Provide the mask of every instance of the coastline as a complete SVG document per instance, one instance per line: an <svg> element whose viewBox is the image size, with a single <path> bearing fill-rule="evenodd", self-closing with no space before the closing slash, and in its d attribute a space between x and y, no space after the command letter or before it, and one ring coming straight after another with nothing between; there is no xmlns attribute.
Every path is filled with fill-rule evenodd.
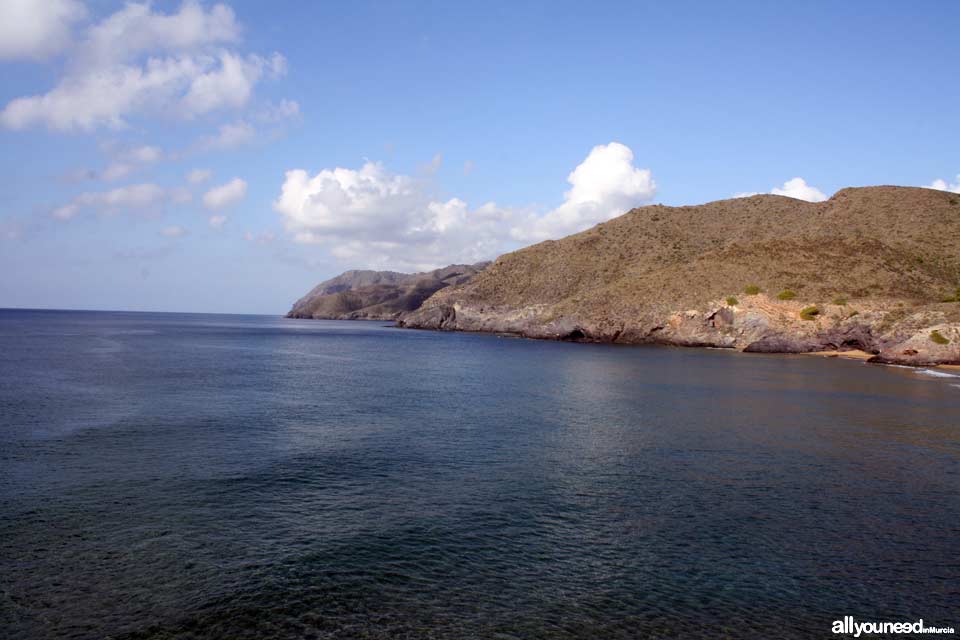
<svg viewBox="0 0 960 640"><path fill-rule="evenodd" d="M797 355L860 361L867 364L892 365L907 367L914 369L936 369L960 373L960 363L931 363L891 362L881 358L877 354L858 349L842 350L794 351L773 351L753 352L732 346L704 344L695 344L666 341L649 341L627 342L614 340L572 339L560 336L555 337L526 335L516 332L497 330L478 330L454 328L439 328L407 325L399 320L390 326L394 328L436 332L442 332L484 334L531 340L591 344L607 344L625 346L641 346L652 345L685 348L738 351L742 353L763 353L767 355Z"/></svg>
<svg viewBox="0 0 960 640"><path fill-rule="evenodd" d="M862 350L855 349L847 351L832 350L809 352L800 355L814 356L828 358L838 358L865 361L868 361L876 355Z"/></svg>

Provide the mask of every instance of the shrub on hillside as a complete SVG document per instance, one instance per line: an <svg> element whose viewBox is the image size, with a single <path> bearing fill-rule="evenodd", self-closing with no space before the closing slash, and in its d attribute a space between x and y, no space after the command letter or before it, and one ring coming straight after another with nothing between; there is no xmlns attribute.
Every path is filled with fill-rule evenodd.
<svg viewBox="0 0 960 640"><path fill-rule="evenodd" d="M760 287L756 285L748 285L744 291L746 295L758 295L761 291Z"/></svg>
<svg viewBox="0 0 960 640"><path fill-rule="evenodd" d="M841 306L845 306L847 304L847 300L846 297L840 296L837 297L832 300L832 304Z"/></svg>
<svg viewBox="0 0 960 640"><path fill-rule="evenodd" d="M945 345L950 343L950 340L944 336L937 330L933 330L930 334L930 339L935 343L941 345Z"/></svg>
<svg viewBox="0 0 960 640"><path fill-rule="evenodd" d="M778 294L777 298L780 300L794 300L797 296L796 292L789 289L785 289Z"/></svg>
<svg viewBox="0 0 960 640"><path fill-rule="evenodd" d="M815 306L810 306L803 309L800 313L800 317L804 320L813 321L820 314L820 310Z"/></svg>
<svg viewBox="0 0 960 640"><path fill-rule="evenodd" d="M737 298L732 296L731 296L726 299L726 301L727 305L732 306L737 306L739 302Z"/></svg>

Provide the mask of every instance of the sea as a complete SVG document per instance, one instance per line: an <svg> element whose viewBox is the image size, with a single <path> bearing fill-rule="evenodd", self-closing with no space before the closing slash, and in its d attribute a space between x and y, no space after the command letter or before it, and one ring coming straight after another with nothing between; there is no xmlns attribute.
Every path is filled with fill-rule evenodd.
<svg viewBox="0 0 960 640"><path fill-rule="evenodd" d="M838 620L912 622L960 628L960 377L950 372L887 367L846 360L695 349L579 344L392 328L389 323L296 320L269 316L5 310L0 311L0 638L156 639L453 638L829 638Z"/></svg>

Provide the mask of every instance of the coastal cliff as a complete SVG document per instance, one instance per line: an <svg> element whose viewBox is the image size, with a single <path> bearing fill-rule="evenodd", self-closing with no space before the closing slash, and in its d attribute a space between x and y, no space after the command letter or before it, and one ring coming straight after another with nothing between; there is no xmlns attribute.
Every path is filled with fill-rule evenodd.
<svg viewBox="0 0 960 640"><path fill-rule="evenodd" d="M287 318L395 320L405 312L416 310L428 298L436 292L446 287L467 282L490 263L483 262L472 265L452 265L429 272L409 274L389 271L352 270L320 283L294 304Z"/></svg>
<svg viewBox="0 0 960 640"><path fill-rule="evenodd" d="M644 343L731 348L745 351L794 353L858 349L874 355L874 361L918 365L960 363L960 195L922 188L884 186L842 189L826 202L812 203L775 195L759 195L686 207L646 206L558 241L547 241L504 255L469 281L439 289L418 308L401 313L398 325L413 328L509 333L525 337L595 342Z"/></svg>

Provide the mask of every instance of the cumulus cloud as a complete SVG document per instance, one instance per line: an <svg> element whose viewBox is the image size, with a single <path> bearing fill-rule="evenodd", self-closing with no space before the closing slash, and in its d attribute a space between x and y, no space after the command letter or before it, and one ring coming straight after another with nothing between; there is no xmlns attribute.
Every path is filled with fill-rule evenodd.
<svg viewBox="0 0 960 640"><path fill-rule="evenodd" d="M179 238L184 236L188 233L186 229L179 225L172 225L163 228L160 232L161 235L168 238Z"/></svg>
<svg viewBox="0 0 960 640"><path fill-rule="evenodd" d="M780 187L773 187L769 193L775 195L779 195L812 202L819 202L827 200L827 196L821 191L815 187L808 184L802 177L796 177L787 181ZM749 197L761 194L758 192L738 192L731 197L736 198L740 198Z"/></svg>
<svg viewBox="0 0 960 640"><path fill-rule="evenodd" d="M71 41L71 31L74 24L86 16L86 8L77 0L4 0L0 5L0 59L45 59L62 51L68 47Z"/></svg>
<svg viewBox="0 0 960 640"><path fill-rule="evenodd" d="M935 179L930 185L926 185L927 188L956 193L960 193L960 173L956 177L956 182L952 184L943 179Z"/></svg>
<svg viewBox="0 0 960 640"><path fill-rule="evenodd" d="M439 201L429 196L429 185L412 177L392 174L379 163L368 162L358 170L342 168L325 169L312 176L300 169L288 171L274 207L284 220L285 228L297 243L326 245L334 257L359 265L382 268L426 269L454 262L472 262L491 258L525 240L557 237L581 230L615 216L653 197L656 188L649 170L634 167L632 150L616 142L595 147L567 178L571 186L561 206L542 214L487 203L474 209L458 197Z"/></svg>
<svg viewBox="0 0 960 640"><path fill-rule="evenodd" d="M157 212L163 204L175 197L175 193L169 192L163 188L153 183L142 183L120 187L106 191L98 192L84 192L77 196L70 202L53 210L50 215L59 220L70 220L85 210L90 210L102 215L114 215L124 212Z"/></svg>
<svg viewBox="0 0 960 640"><path fill-rule="evenodd" d="M257 83L266 76L280 77L286 70L286 60L278 53L265 57L232 51L223 47L238 41L240 29L230 8L219 4L207 10L197 3L188 1L174 14L157 13L146 3L129 3L122 9L89 28L83 40L72 53L65 74L51 90L44 94L20 97L9 102L0 114L0 124L10 129L23 129L38 125L61 131L92 130L100 127L123 128L131 117L152 114L190 119L216 110L240 108L247 104Z"/></svg>
<svg viewBox="0 0 960 640"><path fill-rule="evenodd" d="M559 237L584 229L619 215L640 203L652 200L657 190L650 170L636 168L633 164L633 152L623 144L613 142L607 145L599 145L593 148L585 160L570 173L567 179L571 186L562 205L545 215L531 217L524 224L513 229L511 234L519 240L541 240Z"/></svg>
<svg viewBox="0 0 960 640"><path fill-rule="evenodd" d="M213 188L206 192L203 197L203 203L206 208L210 210L218 210L235 204L245 197L247 189L247 183L243 180L239 178L235 178L230 181L222 185Z"/></svg>
<svg viewBox="0 0 960 640"><path fill-rule="evenodd" d="M211 228L217 229L222 228L228 219L228 217L224 215L214 215L209 217L208 223Z"/></svg>
<svg viewBox="0 0 960 640"><path fill-rule="evenodd" d="M820 202L826 200L827 196L817 188L807 184L803 178L799 177L795 177L785 182L782 187L772 189L771 193L775 195L780 195L797 199L805 200L811 202Z"/></svg>

